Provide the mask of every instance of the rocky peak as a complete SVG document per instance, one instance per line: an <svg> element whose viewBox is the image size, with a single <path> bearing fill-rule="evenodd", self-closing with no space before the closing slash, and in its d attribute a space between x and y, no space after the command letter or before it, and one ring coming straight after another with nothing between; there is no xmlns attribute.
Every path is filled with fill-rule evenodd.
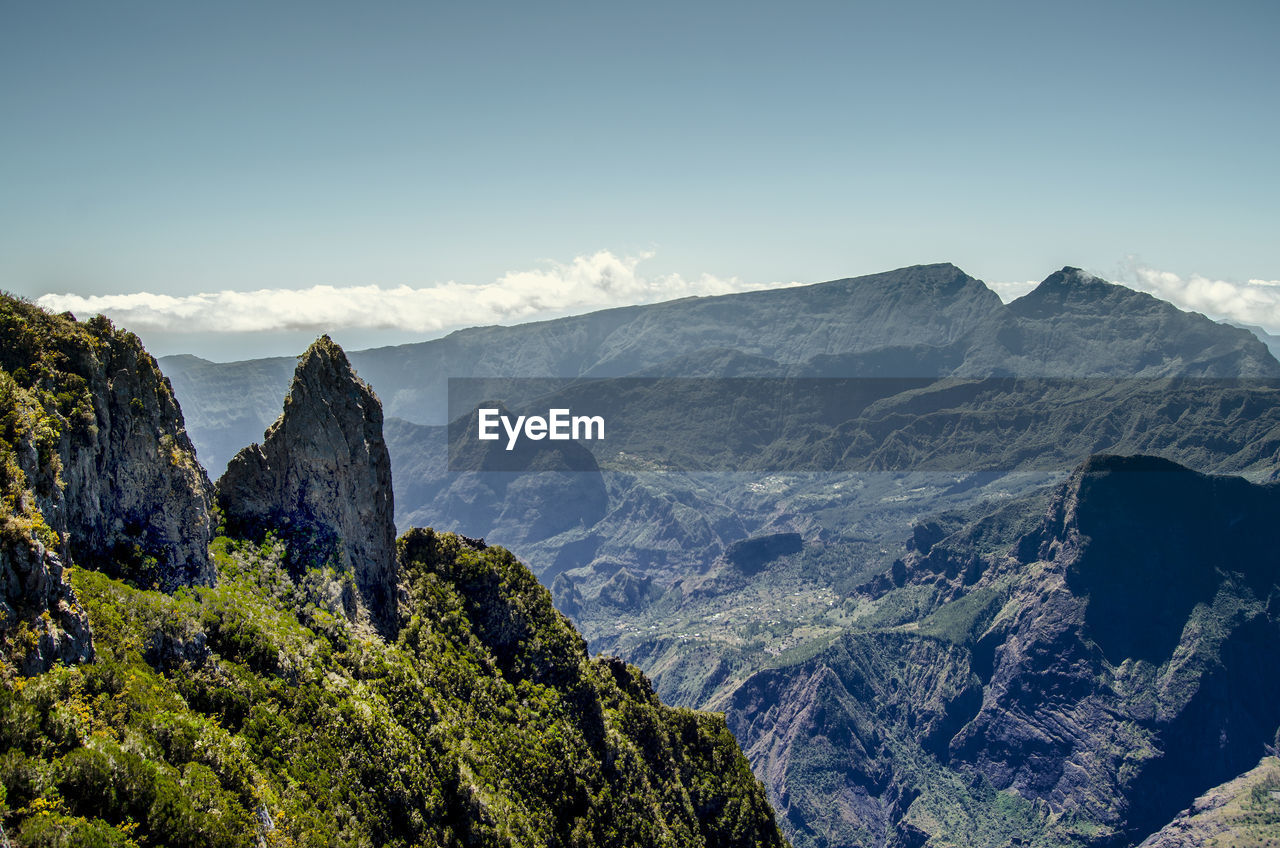
<svg viewBox="0 0 1280 848"><path fill-rule="evenodd" d="M894 271L819 285L843 288L860 308L875 307L885 303L901 306L917 302L927 303L930 309L947 313L956 319L971 321L980 316L1003 311L1003 306L999 296L982 282L950 262L906 267Z"/></svg>
<svg viewBox="0 0 1280 848"><path fill-rule="evenodd" d="M1106 281L1078 268L1067 266L1043 280L1034 290L1010 303L1009 308L1015 314L1023 318L1042 319L1066 313L1091 312L1104 307L1113 309L1122 305L1128 309L1148 309L1161 305L1168 306L1152 296Z"/></svg>
<svg viewBox="0 0 1280 848"><path fill-rule="evenodd" d="M18 298L0 297L0 404L6 412L0 425L0 618L0 651L25 673L36 673L57 661L76 662L94 656L88 620L64 574L65 563L100 570L145 587L170 591L184 585L212 583L216 576L207 549L213 533L210 483L198 463L169 383L135 335L118 329L100 315L80 323L71 314L54 315Z"/></svg>
<svg viewBox="0 0 1280 848"><path fill-rule="evenodd" d="M135 334L116 330L99 349L89 382L95 413L94 422L84 427L85 439L66 438L61 457L67 528L73 562L94 566L144 585L171 591L185 585L214 583L216 576L207 548L213 535L212 488L186 432L183 417L169 383ZM58 516L57 496L52 494L45 514Z"/></svg>
<svg viewBox="0 0 1280 848"><path fill-rule="evenodd" d="M896 285L931 295L947 295L986 296L982 293L986 286L952 263L947 262L907 267L897 273Z"/></svg>
<svg viewBox="0 0 1280 848"><path fill-rule="evenodd" d="M370 387L357 376L341 348L324 335L301 356L280 417L266 432L263 441L239 451L215 486L230 530L257 538L274 529L287 541L291 566L299 571L318 566L330 566L340 575L354 577L355 595L344 597L344 608L353 620L368 620L385 636L395 632L397 625L397 578L390 461L384 440L382 406Z"/></svg>
<svg viewBox="0 0 1280 848"><path fill-rule="evenodd" d="M11 377L6 391L27 421L7 439L41 516L58 539L47 546L63 561L97 568L149 587L155 585L169 592L182 585L213 582L214 574L207 548L213 529L210 515L211 487L185 430L183 417L169 383L137 337L99 316L82 323L69 314L53 315L29 304L7 299L0 306L0 363Z"/></svg>
<svg viewBox="0 0 1280 848"><path fill-rule="evenodd" d="M1017 320L1003 328L997 337L1008 352L997 359L1006 366L1020 358L1024 361L1014 367L1022 373L1034 373L1048 363L1067 364L1069 376L1178 377L1280 377L1280 364L1257 337L1247 330L1221 325L1198 313L1188 312L1146 293L1106 281L1078 268L1066 267L1045 279L1035 290L1008 304L1008 312Z"/></svg>

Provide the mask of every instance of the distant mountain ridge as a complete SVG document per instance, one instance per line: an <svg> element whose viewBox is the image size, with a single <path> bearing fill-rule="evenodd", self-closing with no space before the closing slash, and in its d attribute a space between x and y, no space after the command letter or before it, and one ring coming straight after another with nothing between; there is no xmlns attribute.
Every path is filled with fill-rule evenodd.
<svg viewBox="0 0 1280 848"><path fill-rule="evenodd" d="M1261 340L1274 355L1280 354L1280 335L1269 333L1265 328L1254 325L1246 325L1227 321L1223 323L1245 329L1251 332Z"/></svg>
<svg viewBox="0 0 1280 848"><path fill-rule="evenodd" d="M451 377L608 377L664 368L664 364L705 351L729 350L788 368L808 363L828 374L908 376L1133 376L1280 377L1280 364L1255 336L1068 267L1050 276L1033 291L1006 306L992 290L951 264L936 264L805 286L610 309L584 315L514 326L470 328L427 342L349 353L353 364L378 393L388 416L420 424L445 424L446 381ZM181 401L201 460L216 476L235 451L256 438L270 424L293 371L292 357L214 364L188 355L161 359Z"/></svg>

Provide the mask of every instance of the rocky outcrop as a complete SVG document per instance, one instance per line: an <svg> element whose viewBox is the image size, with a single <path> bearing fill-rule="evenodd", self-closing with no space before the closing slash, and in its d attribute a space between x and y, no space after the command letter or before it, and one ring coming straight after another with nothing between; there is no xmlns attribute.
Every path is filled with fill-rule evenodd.
<svg viewBox="0 0 1280 848"><path fill-rule="evenodd" d="M626 568L620 568L600 589L598 596L600 602L623 610L634 611L652 602L662 595L662 589L654 584L650 577L638 577Z"/></svg>
<svg viewBox="0 0 1280 848"><path fill-rule="evenodd" d="M9 402L24 421L14 424L7 443L43 521L59 538L53 546L61 559L97 568L167 590L194 583L211 583L215 577L206 548L212 536L211 487L185 431L181 411L166 380L137 337L99 317L82 324L67 316L54 316L25 304L10 301L0 336L0 361L13 380Z"/></svg>
<svg viewBox="0 0 1280 848"><path fill-rule="evenodd" d="M92 660L94 653L88 617L65 578L60 558L36 539L8 533L0 541L0 653L9 657L19 673L28 676L44 671L57 662L76 663Z"/></svg>
<svg viewBox="0 0 1280 848"><path fill-rule="evenodd" d="M564 574L560 573L556 575L550 587L555 607L567 616L572 617L578 614L582 607L583 599L574 582Z"/></svg>
<svg viewBox="0 0 1280 848"><path fill-rule="evenodd" d="M134 334L119 332L101 335L95 363L86 363L94 417L66 435L59 446L62 484L38 498L42 512L55 530L68 533L71 561L128 577L139 584L171 591L183 585L214 583L215 573L207 550L214 530L211 514L212 488L184 428L182 414L168 383Z"/></svg>
<svg viewBox="0 0 1280 848"><path fill-rule="evenodd" d="M257 538L275 530L287 543L291 567L298 571L316 567L332 567L338 575L353 577L356 593L343 598L346 611L353 619L369 620L384 636L397 630L397 579L390 462L383 437L381 404L371 389L357 377L342 349L324 335L301 356L280 418L267 430L263 442L240 450L215 486L229 531Z"/></svg>
<svg viewBox="0 0 1280 848"><path fill-rule="evenodd" d="M77 662L94 655L88 621L63 573L66 562L97 569L149 588L171 589L215 580L207 546L212 536L211 487L186 434L181 413L170 386L137 338L98 316L82 324L68 314L54 315L21 300L0 297L0 488L4 489L0 517L0 634L6 657L24 674L43 670L56 661Z"/></svg>
<svg viewBox="0 0 1280 848"><path fill-rule="evenodd" d="M1066 267L1044 279L1033 291L1007 305L1010 319L997 336L1002 349L997 363L1012 372L1022 374L1053 373L1071 376L1258 378L1280 376L1280 365L1260 340L1247 330L1220 324L1200 314L1183 311L1151 295L1103 280L1078 268Z"/></svg>

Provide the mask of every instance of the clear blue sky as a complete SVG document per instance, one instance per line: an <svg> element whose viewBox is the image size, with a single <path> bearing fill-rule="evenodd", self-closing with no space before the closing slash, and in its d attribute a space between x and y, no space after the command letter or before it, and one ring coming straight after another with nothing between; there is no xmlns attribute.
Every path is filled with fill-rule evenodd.
<svg viewBox="0 0 1280 848"><path fill-rule="evenodd" d="M653 253L641 266L645 274L810 282L925 262L951 261L989 282L1039 279L1067 263L1113 277L1126 257L1161 271L1231 281L1280 279L1280 50L1280 4L1269 2L952 2L646 3L0 2L0 287L22 295L164 293L377 285L423 287L439 282L492 283L505 274L606 251L620 257Z"/></svg>

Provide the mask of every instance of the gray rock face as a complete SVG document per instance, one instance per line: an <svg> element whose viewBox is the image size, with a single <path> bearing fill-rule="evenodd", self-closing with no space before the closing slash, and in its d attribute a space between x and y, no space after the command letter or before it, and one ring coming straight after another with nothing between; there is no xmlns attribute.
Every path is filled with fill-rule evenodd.
<svg viewBox="0 0 1280 848"><path fill-rule="evenodd" d="M1009 503L941 538L951 521L922 529L914 548L873 591L886 614L837 640L814 657L754 674L732 693L728 719L799 846L965 844L1131 846L1166 823L1208 789L1245 772L1275 743L1280 717L1280 684L1274 672L1280 649L1280 563L1270 529L1280 508L1280 485L1200 474L1159 457L1099 455L1088 459L1056 492ZM1024 817L1014 822L991 799L1024 805ZM1183 844L1175 827L1159 845Z"/></svg>
<svg viewBox="0 0 1280 848"><path fill-rule="evenodd" d="M82 324L69 315L53 315L26 302L0 297L0 482L0 654L24 674L39 673L58 661L79 663L94 656L89 621L65 577L63 563L71 562L124 578L138 585L169 590L195 583L212 583L215 575L207 549L214 529L210 511L212 489L184 429L183 418L169 384L134 334L118 330L100 316Z"/></svg>
<svg viewBox="0 0 1280 848"><path fill-rule="evenodd" d="M1280 718L1280 688L1272 671L1280 636L1274 601L1280 564L1267 531L1280 504L1280 486L1255 486L1239 478L1200 475L1160 458L1095 456L1082 465L1053 500L1040 530L1019 541L1020 554L1030 562L1001 614L1003 619L982 637L992 651L982 708L950 743L951 757L972 764L996 786L1048 801L1054 808L1076 810L1137 837L1151 832L1202 791L1247 769L1273 737Z"/></svg>
<svg viewBox="0 0 1280 848"><path fill-rule="evenodd" d="M235 456L215 487L230 530L255 538L276 529L289 545L291 566L299 570L324 565L354 577L357 593L347 611L355 619L367 619L385 636L397 630L397 578L390 462L383 437L381 404L368 385L358 378L341 348L324 335L301 357L280 418L267 430L263 442L246 447Z"/></svg>
<svg viewBox="0 0 1280 848"><path fill-rule="evenodd" d="M91 660L94 655L91 633L87 614L79 604L71 587L65 580L60 559L36 539L4 538L0 543L0 633L1 641L12 643L7 653L16 660L20 674L31 676L46 670L56 662L75 663ZM12 623L18 625L11 629L5 626Z"/></svg>
<svg viewBox="0 0 1280 848"><path fill-rule="evenodd" d="M54 530L68 534L71 560L170 591L184 585L214 583L215 573L207 551L214 530L211 516L212 488L184 428L183 417L169 385L152 358L133 334L116 332L98 352L96 367L87 367L94 419L64 436L59 446L62 486L52 486L37 496L40 510Z"/></svg>

